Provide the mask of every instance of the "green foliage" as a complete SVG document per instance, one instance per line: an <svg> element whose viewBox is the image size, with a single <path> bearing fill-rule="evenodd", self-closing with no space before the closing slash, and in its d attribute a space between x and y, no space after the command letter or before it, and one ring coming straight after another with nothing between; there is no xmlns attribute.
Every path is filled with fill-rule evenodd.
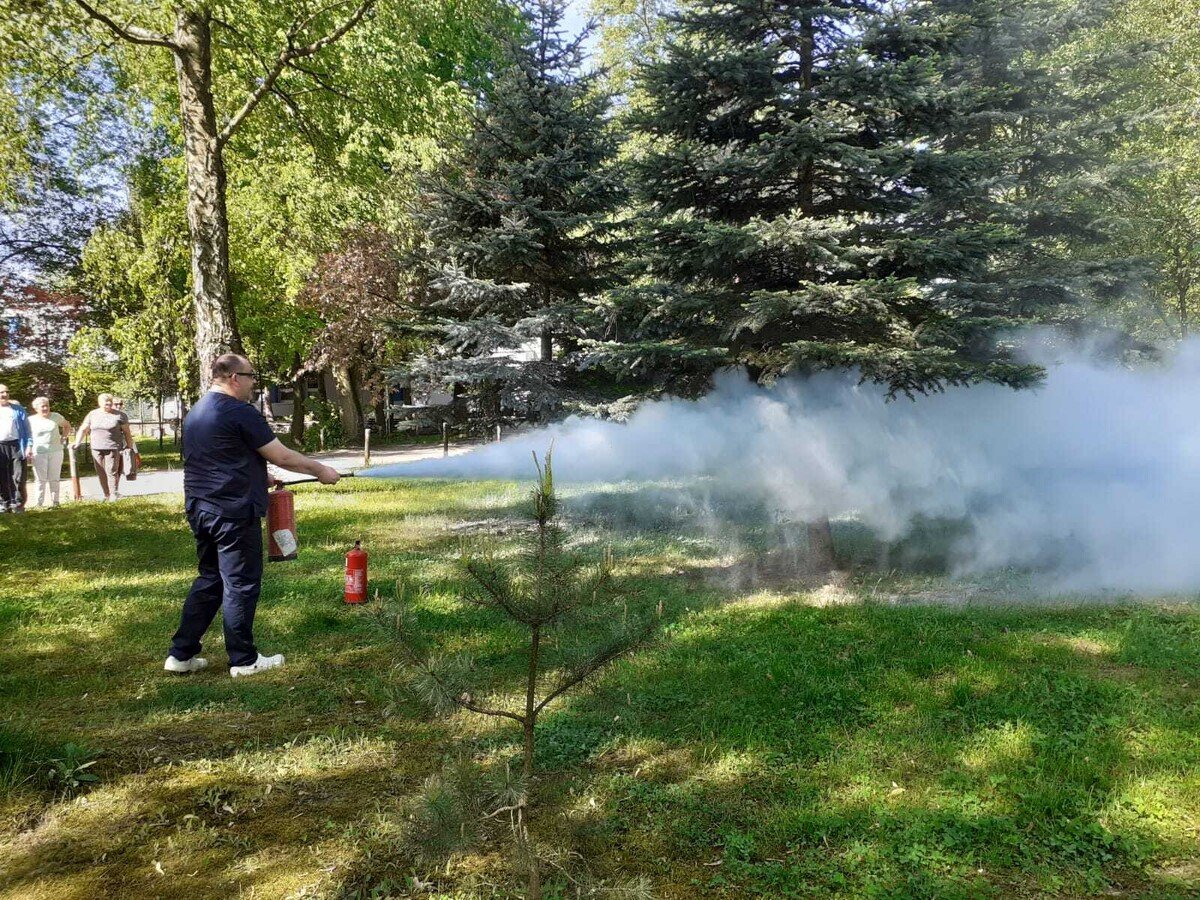
<svg viewBox="0 0 1200 900"><path fill-rule="evenodd" d="M1148 340L1187 337L1195 327L1200 296L1200 139L1196 135L1194 108L1200 91L1200 34L1194 26L1196 9L1189 0L1126 0L1112 18L1089 31L1065 50L1071 58L1128 53L1128 47L1146 48L1133 65L1118 74L1123 90L1101 114L1106 118L1132 118L1133 127L1119 131L1117 158L1132 170L1127 193L1116 208L1109 210L1116 235L1116 251L1144 259L1149 275L1145 291L1112 296L1102 311L1109 322Z"/></svg>
<svg viewBox="0 0 1200 900"><path fill-rule="evenodd" d="M589 10L601 25L598 49L599 62L605 73L608 85L614 94L627 100L637 87L636 76L638 66L646 64L661 55L669 30L668 14L677 6L675 0L591 0Z"/></svg>
<svg viewBox="0 0 1200 900"><path fill-rule="evenodd" d="M1013 363L1011 343L997 337L1019 325L1045 321L1120 290L1132 272L1128 266L1094 261L1107 236L1094 210L1112 179L1101 165L1107 148L1099 119L1085 114L1107 90L1098 75L1121 66L1114 54L1103 71L1093 58L1073 67L1050 64L1049 53L1084 27L1056 2L854 3L836 12L825 3L801 3L768 10L755 0L683 2L665 46L644 68L632 117L642 140L635 163L642 261L631 269L631 287L614 294L603 310L618 337L596 345L605 364L627 362L653 388L693 392L704 383L679 345L714 351L706 369L743 364L759 379L845 366L907 394L990 380L1022 387L1038 380L1037 369Z"/></svg>
<svg viewBox="0 0 1200 900"><path fill-rule="evenodd" d="M4 727L0 732L0 798L22 791L48 790L64 799L71 799L88 786L99 781L99 777L89 770L96 764L99 754L71 741L53 750L33 737Z"/></svg>
<svg viewBox="0 0 1200 900"><path fill-rule="evenodd" d="M551 451L540 462L534 457L538 478L529 495L529 513L533 524L514 562L500 559L491 548L463 552L462 566L470 581L462 599L469 604L504 616L519 632L523 648L517 651L527 675L520 704L478 698L471 684L476 662L464 654L437 656L415 650L412 632L399 632L408 661L407 675L419 696L435 709L444 712L457 707L488 717L515 721L523 730L521 780L504 791L500 806L488 816L509 812L522 866L528 872L528 897L541 898L541 877L537 850L529 830L538 719L547 706L647 640L657 621L615 589L612 551L606 549L601 563L585 569L566 547L566 533L559 521L559 503L554 484ZM432 813L437 832L445 830L440 809L453 810L452 796L441 791L442 801Z"/></svg>
<svg viewBox="0 0 1200 900"><path fill-rule="evenodd" d="M478 790L478 775L468 767L460 767L428 777L409 811L405 839L406 849L419 864L432 868L438 866L457 853L470 847L478 838L483 810L479 806Z"/></svg>
<svg viewBox="0 0 1200 900"><path fill-rule="evenodd" d="M331 449L343 446L346 440L339 409L334 403L310 396L305 403L307 417L311 423L305 430L302 449L309 453L324 449Z"/></svg>
<svg viewBox="0 0 1200 900"><path fill-rule="evenodd" d="M111 349L105 331L95 327L83 327L73 336L69 344L66 368L71 389L77 401L91 406L89 401L100 393L113 393L120 376L118 359Z"/></svg>
<svg viewBox="0 0 1200 900"><path fill-rule="evenodd" d="M365 222L386 222L404 230L395 213L408 193L412 173L438 155L439 136L460 121L469 103L463 86L486 78L495 39L513 30L512 12L499 0L370 0L362 4L211 1L200 4L108 2L94 15L72 0L20 5L0 23L0 83L0 163L19 176L0 180L0 195L30 207L31 185L45 171L58 172L73 145L103 146L110 168L123 168L121 153L144 142L122 139L135 129L154 136L149 154L125 152L124 159L146 154L179 171L184 141L173 52L147 33L170 36L184 11L198 15L212 32L212 99L229 181L210 186L222 199L207 215L228 218L232 260L232 306L247 329L245 344L267 372L291 379L306 360L318 321L292 303L316 257L335 246L345 228ZM188 225L183 218L166 221L184 207L181 183L162 193L165 228L148 227L158 208L134 209L141 223L119 223L107 243L100 237L92 254L93 287L116 275L114 290L144 302L124 308L125 317L148 316L109 335L117 352L129 358L128 393L156 394L172 364L161 351L164 329L177 328L167 342L179 349L178 391L192 393L196 363L182 348L192 329L190 311L162 307L196 287L155 265L187 245ZM82 234L71 232L61 253L73 259L96 216L94 209ZM73 139L65 141L53 128L82 121ZM103 273L102 249L115 249L108 263L130 265ZM197 264L220 268L215 248ZM150 282L172 284L169 294L149 292ZM84 219L63 210L63 221Z"/></svg>
<svg viewBox="0 0 1200 900"><path fill-rule="evenodd" d="M91 407L93 396L86 394L80 395L73 392L70 372L57 364L32 362L5 369L0 378L8 387L13 398L29 409L33 397L44 396L50 398L52 411L57 412L76 425Z"/></svg>
<svg viewBox="0 0 1200 900"><path fill-rule="evenodd" d="M99 781L99 776L88 770L98 762L98 753L83 746L68 742L62 747L60 755L50 759L47 774L47 779L52 789L66 797L73 797L88 785Z"/></svg>
<svg viewBox="0 0 1200 900"><path fill-rule="evenodd" d="M425 238L420 253L426 288L417 294L424 311L420 325L442 338L420 371L442 382L472 388L480 414L494 421L505 413L542 418L558 410L577 341L590 329L588 298L612 279L612 218L622 199L623 184L614 166L619 138L608 116L609 97L598 89L595 76L582 73L583 36L571 37L563 32L563 0L531 0L523 5L525 24L475 113L471 130L442 167L422 181L414 212ZM533 345L539 347L536 360L529 359Z"/></svg>

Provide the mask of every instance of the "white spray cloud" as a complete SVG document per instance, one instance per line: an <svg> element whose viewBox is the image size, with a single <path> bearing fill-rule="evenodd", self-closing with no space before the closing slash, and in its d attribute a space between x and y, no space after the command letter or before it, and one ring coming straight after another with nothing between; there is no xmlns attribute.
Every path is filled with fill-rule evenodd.
<svg viewBox="0 0 1200 900"><path fill-rule="evenodd" d="M459 456L371 470L377 476L528 479L532 470L531 452L542 453L554 441L556 477L578 482L707 478L738 495L763 498L781 514L796 519L855 517L887 540L899 539L922 517L965 520L954 558L960 574L1005 567L1042 570L1063 590L1184 591L1200 587L1200 534L1195 526L1200 510L1200 342L1183 345L1169 364L1132 370L1077 357L1051 364L1045 386L1026 392L988 385L888 403L881 388L835 374L785 381L771 388L756 387L735 372L721 378L712 394L698 401L666 400L645 405L625 424L576 418Z"/></svg>

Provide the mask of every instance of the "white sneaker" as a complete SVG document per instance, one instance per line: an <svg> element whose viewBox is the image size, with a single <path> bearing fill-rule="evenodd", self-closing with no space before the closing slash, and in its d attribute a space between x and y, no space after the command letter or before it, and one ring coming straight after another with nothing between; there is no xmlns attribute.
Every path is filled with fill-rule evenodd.
<svg viewBox="0 0 1200 900"><path fill-rule="evenodd" d="M265 656L260 653L257 659L253 664L241 666L231 666L230 674L233 678L252 675L271 669L283 666L285 659L283 655Z"/></svg>
<svg viewBox="0 0 1200 900"><path fill-rule="evenodd" d="M121 494L118 492L114 492L112 495L112 499L115 501L121 499Z"/></svg>
<svg viewBox="0 0 1200 900"><path fill-rule="evenodd" d="M205 658L198 657L193 657L187 660L180 660L172 656L167 656L164 666L165 671L182 674L186 674L198 671L206 668L208 664Z"/></svg>

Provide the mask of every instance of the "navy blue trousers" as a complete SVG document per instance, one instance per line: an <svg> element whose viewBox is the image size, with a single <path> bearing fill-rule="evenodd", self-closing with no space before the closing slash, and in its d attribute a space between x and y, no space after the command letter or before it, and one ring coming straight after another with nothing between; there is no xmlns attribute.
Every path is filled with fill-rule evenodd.
<svg viewBox="0 0 1200 900"><path fill-rule="evenodd" d="M21 490L25 475L25 458L21 451L19 440L0 441L0 512L10 509L21 509L23 505Z"/></svg>
<svg viewBox="0 0 1200 900"><path fill-rule="evenodd" d="M231 667L255 663L258 655L252 632L256 607L260 592L263 569L263 554L261 520L256 517L241 519L225 518L196 509L187 516L196 540L199 572L184 603L180 625L172 640L170 656L186 661L200 652L202 638L219 610L223 610L223 627L226 647Z"/></svg>

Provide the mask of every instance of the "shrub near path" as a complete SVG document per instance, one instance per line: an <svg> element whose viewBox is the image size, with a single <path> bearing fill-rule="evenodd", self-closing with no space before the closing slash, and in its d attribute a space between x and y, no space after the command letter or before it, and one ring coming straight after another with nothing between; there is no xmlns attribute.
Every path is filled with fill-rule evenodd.
<svg viewBox="0 0 1200 900"><path fill-rule="evenodd" d="M861 605L815 608L804 594L744 594L705 586L715 553L700 540L680 541L667 530L610 535L625 586L664 603L665 633L656 644L619 664L587 693L546 711L538 744L544 807L542 841L562 849L547 869L546 895L576 896L573 881L605 885L640 874L661 897L1195 896L1200 887L1200 620L1192 606L966 609ZM440 866L422 869L405 853L406 814L428 778L460 758L499 759L518 752L511 731L465 715L432 722L393 692L389 651L369 613L340 604L341 555L357 537L370 549L373 584L387 595L398 577L422 587L410 614L449 651L467 649L487 660L496 693L516 692L522 671L503 655L503 622L452 602L462 586L456 562L463 534L487 533L505 553L524 485L353 481L333 489L297 491L302 559L268 567L257 630L264 649L289 654L287 669L241 683L225 675L218 631L205 648L215 667L195 678L169 678L159 670L191 573L192 547L177 500L146 498L0 519L0 889L11 898L403 896L416 876L449 896L519 896L502 839L491 838ZM903 591L907 583L872 574L848 591L864 599Z"/></svg>

